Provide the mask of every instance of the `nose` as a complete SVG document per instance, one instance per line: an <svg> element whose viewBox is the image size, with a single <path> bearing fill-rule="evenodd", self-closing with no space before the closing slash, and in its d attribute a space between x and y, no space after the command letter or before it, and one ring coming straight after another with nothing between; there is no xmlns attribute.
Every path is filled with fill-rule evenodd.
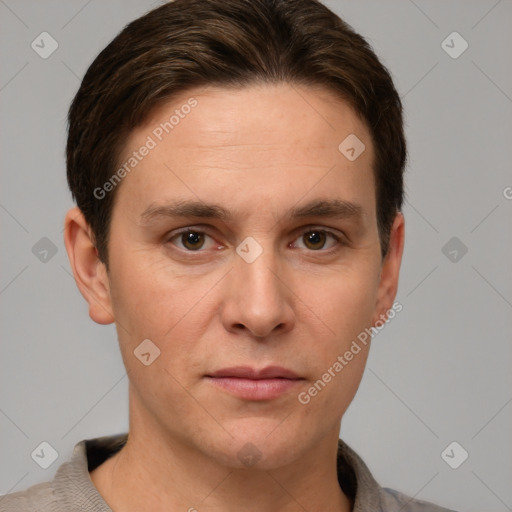
<svg viewBox="0 0 512 512"><path fill-rule="evenodd" d="M295 317L293 303L295 297L290 280L290 269L286 272L282 263L278 262L276 257L271 249L265 249L261 255L257 257L255 261L249 262L236 255L234 265L224 283L224 295L221 310L221 316L225 329L231 332L240 332L245 330L253 336L259 338L264 338L277 332L282 333L289 331L293 328Z"/></svg>

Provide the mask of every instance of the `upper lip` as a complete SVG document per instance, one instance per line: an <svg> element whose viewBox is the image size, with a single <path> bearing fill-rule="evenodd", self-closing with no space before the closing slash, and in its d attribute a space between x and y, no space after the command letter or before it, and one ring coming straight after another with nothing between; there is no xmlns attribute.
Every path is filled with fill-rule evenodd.
<svg viewBox="0 0 512 512"><path fill-rule="evenodd" d="M240 366L221 369L207 375L209 377L230 377L251 379L256 380L277 378L300 379L300 377L293 371L283 367L274 365L272 366L268 366L262 369L258 370L248 366Z"/></svg>

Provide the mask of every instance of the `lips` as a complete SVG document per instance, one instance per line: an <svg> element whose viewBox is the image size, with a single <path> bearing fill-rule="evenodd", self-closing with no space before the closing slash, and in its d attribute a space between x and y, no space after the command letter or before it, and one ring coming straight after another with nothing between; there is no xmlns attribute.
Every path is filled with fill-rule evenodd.
<svg viewBox="0 0 512 512"><path fill-rule="evenodd" d="M230 394L245 400L257 401L274 399L297 387L300 382L304 380L291 370L278 366L269 366L260 370L245 366L239 366L219 370L205 376L205 379Z"/></svg>
<svg viewBox="0 0 512 512"><path fill-rule="evenodd" d="M247 366L237 366L239 367L234 367L222 369L207 375L208 377L221 378L229 377L247 379L256 380L281 378L286 379L297 380L301 378L293 371L279 366L269 366L260 370L255 369Z"/></svg>

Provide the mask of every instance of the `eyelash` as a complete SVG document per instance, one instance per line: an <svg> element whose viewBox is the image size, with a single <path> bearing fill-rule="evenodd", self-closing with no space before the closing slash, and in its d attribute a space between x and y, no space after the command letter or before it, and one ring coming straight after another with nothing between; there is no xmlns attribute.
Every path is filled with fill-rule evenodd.
<svg viewBox="0 0 512 512"><path fill-rule="evenodd" d="M294 241L305 234L314 232L326 234L334 239L336 243L334 247L327 249L309 250L309 252L316 253L330 254L338 250L343 246L346 245L342 237L329 230L319 227L312 226L300 232L298 236L294 240ZM173 233L171 236L166 238L166 244L171 243L173 240L181 235L188 233L192 233L206 235L213 239L213 237L206 232L200 229L195 229L192 227L188 227ZM201 253L206 251L201 248L195 251L184 249L177 247L177 249L188 254L192 255L196 253Z"/></svg>

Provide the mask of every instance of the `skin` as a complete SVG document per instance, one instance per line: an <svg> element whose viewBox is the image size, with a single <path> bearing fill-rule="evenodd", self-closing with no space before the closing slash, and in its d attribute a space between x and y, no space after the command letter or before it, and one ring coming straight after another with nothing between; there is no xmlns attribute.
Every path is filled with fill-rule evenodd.
<svg viewBox="0 0 512 512"><path fill-rule="evenodd" d="M387 257L382 260L376 218L375 185L372 169L374 154L369 131L350 107L325 89L282 84L249 86L235 91L212 87L190 91L156 110L127 140L123 159L142 146L155 127L193 96L199 104L120 182L114 207L109 242L110 273L98 258L90 228L77 208L71 208L66 217L65 243L77 285L89 305L89 315L98 324L116 323L121 353L129 378L129 441L121 451L91 472L91 479L111 508L117 512L178 510L219 511L237 510L264 511L350 511L350 503L337 482L336 465L337 446L342 417L357 391L367 359L369 343L306 406L298 402L298 392L308 390L349 347L357 335L380 319L392 306L396 294L404 240L403 214L396 214ZM229 366L247 365L260 369L272 364L288 367L304 379L291 390L269 401L244 400L212 384L204 375ZM138 217L151 204L162 204L177 199L217 203L232 212L232 219L188 218L162 218L143 226ZM286 212L316 199L339 199L358 204L364 213L346 218L309 217L290 220ZM355 161L349 161L338 149L338 144L353 132L367 147ZM144 366L132 351L147 338L162 351L150 366ZM250 264L236 254L237 245L251 235L264 251ZM254 466L246 466L237 454L248 442L257 447L261 458ZM205 235L197 241L175 235L177 228L191 227ZM312 228L329 231L341 237L341 244L328 234L310 242Z"/></svg>

